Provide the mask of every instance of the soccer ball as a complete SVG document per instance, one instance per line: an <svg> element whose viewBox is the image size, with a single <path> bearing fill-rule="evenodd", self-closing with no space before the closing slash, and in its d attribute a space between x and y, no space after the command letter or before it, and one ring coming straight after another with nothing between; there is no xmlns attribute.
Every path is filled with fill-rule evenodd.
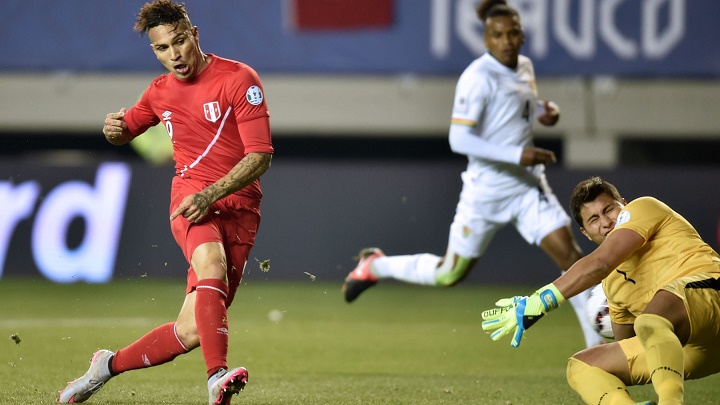
<svg viewBox="0 0 720 405"><path fill-rule="evenodd" d="M588 300L586 309L588 318L591 325L595 330L599 334L604 338L611 340L615 338L612 330L607 299L605 295L601 283L592 289Z"/></svg>

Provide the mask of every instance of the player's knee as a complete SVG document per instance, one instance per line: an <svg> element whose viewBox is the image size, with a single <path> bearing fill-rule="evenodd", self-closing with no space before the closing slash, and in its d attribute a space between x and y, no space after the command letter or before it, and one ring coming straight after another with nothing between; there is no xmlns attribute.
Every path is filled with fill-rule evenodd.
<svg viewBox="0 0 720 405"><path fill-rule="evenodd" d="M586 363L576 358L575 356L569 358L567 363L566 370L566 378L570 386L575 390L575 386L578 382L578 377L588 366Z"/></svg>
<svg viewBox="0 0 720 405"><path fill-rule="evenodd" d="M634 329L637 336L643 341L647 341L647 339L657 333L660 333L668 331L673 332L673 326L668 320L658 315L652 314L641 314L636 319L634 323Z"/></svg>
<svg viewBox="0 0 720 405"><path fill-rule="evenodd" d="M571 376L573 372L573 368L577 368L577 364L576 362L580 361L574 355L568 359L566 367L566 375L568 380L570 380L570 376Z"/></svg>
<svg viewBox="0 0 720 405"><path fill-rule="evenodd" d="M182 342L183 346L189 350L199 347L200 343L199 336L197 328L195 324L191 324L187 322L177 322L175 326L175 332L178 339Z"/></svg>
<svg viewBox="0 0 720 405"><path fill-rule="evenodd" d="M222 263L212 263L214 264L204 266L201 268L195 270L198 275L198 279L216 279L225 281L227 284L227 271L225 267Z"/></svg>

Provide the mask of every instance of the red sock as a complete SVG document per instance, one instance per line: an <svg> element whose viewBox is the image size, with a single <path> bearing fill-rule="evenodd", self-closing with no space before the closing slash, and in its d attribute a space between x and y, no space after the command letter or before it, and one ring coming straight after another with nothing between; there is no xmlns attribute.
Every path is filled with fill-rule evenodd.
<svg viewBox="0 0 720 405"><path fill-rule="evenodd" d="M187 350L182 344L176 335L174 330L175 322L170 322L154 329L127 347L117 351L114 356L111 365L113 374L119 374L125 371L155 366L169 362L179 355L187 352Z"/></svg>
<svg viewBox="0 0 720 405"><path fill-rule="evenodd" d="M208 378L221 368L227 368L228 338L227 310L225 300L228 293L228 287L224 281L216 279L203 279L198 281L196 289L195 318L199 336L201 349L207 368Z"/></svg>

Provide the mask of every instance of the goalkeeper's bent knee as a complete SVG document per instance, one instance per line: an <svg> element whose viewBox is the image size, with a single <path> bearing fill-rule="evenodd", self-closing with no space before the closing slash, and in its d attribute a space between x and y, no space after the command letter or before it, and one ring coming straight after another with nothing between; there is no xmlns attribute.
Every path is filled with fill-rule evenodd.
<svg viewBox="0 0 720 405"><path fill-rule="evenodd" d="M572 356L568 362L566 373L567 380L572 389L579 394L585 403L592 404L603 404L623 403L630 404L635 402L630 396L626 386L618 377L600 368L592 366Z"/></svg>
<svg viewBox="0 0 720 405"><path fill-rule="evenodd" d="M441 266L437 270L435 280L436 286L446 287L450 287L455 285L465 278L471 269L473 259L458 256L457 261L453 260L451 256L447 255Z"/></svg>

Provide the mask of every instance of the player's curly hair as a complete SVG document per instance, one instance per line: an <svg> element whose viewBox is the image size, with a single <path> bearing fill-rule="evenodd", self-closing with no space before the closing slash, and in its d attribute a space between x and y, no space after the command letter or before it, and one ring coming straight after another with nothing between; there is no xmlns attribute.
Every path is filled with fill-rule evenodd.
<svg viewBox="0 0 720 405"><path fill-rule="evenodd" d="M144 4L136 17L136 22L134 26L134 30L139 32L141 36L147 32L152 28L162 25L173 25L174 29L181 28L190 29L192 25L184 5L176 3L170 0L157 0Z"/></svg>
<svg viewBox="0 0 720 405"><path fill-rule="evenodd" d="M594 176L579 183L574 189L571 196L570 209L573 217L580 227L583 227L582 217L580 212L584 204L593 201L600 195L604 193L613 199L619 202L623 201L616 187L598 176Z"/></svg>
<svg viewBox="0 0 720 405"><path fill-rule="evenodd" d="M485 22L489 18L499 16L516 17L520 18L517 10L509 6L506 0L485 0L477 8L476 12L481 21Z"/></svg>

